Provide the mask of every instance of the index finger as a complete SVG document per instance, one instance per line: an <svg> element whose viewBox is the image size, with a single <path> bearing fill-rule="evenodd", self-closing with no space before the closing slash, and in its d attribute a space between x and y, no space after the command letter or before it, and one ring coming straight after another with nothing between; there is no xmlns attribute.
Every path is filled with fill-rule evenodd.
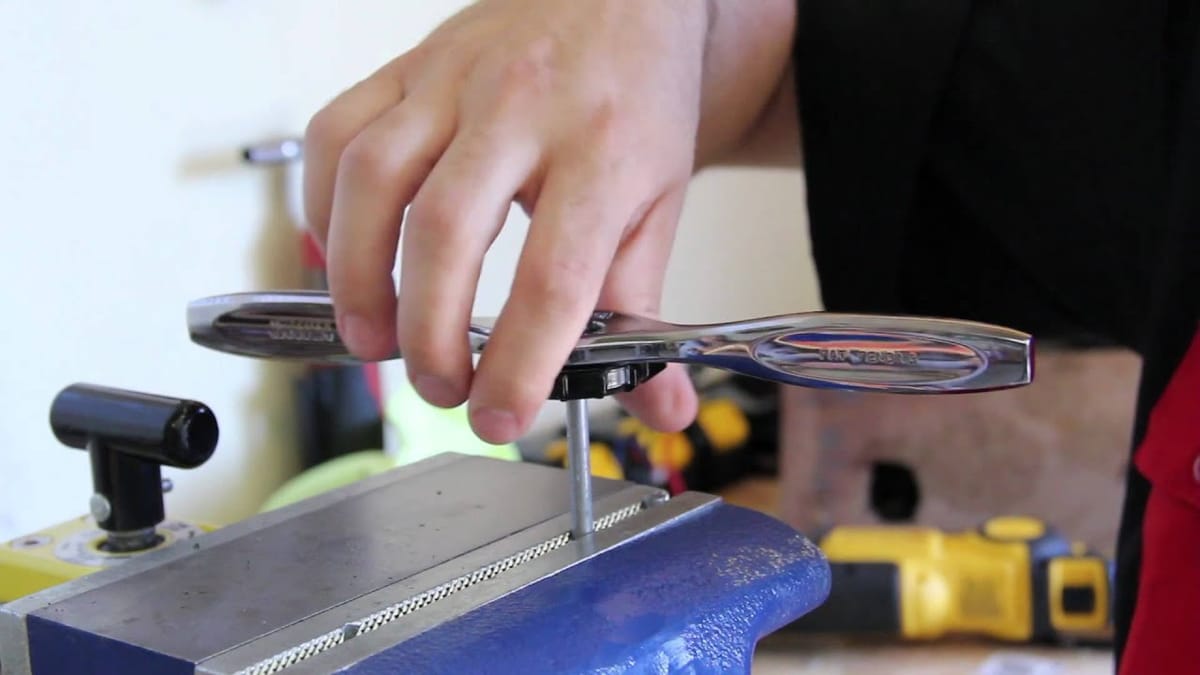
<svg viewBox="0 0 1200 675"><path fill-rule="evenodd" d="M585 329L626 225L641 202L636 181L623 177L589 153L580 153L580 159L551 167L542 188L518 264L509 299L496 322L473 379L470 400L470 419L475 433L491 443L509 443L522 435L549 396L553 382Z"/></svg>
<svg viewBox="0 0 1200 675"><path fill-rule="evenodd" d="M407 61L411 59L410 53L396 59L340 94L312 117L305 131L304 149L303 182L305 220L322 248L326 246L338 168L342 154L350 142L364 128L399 102L405 94L402 73Z"/></svg>

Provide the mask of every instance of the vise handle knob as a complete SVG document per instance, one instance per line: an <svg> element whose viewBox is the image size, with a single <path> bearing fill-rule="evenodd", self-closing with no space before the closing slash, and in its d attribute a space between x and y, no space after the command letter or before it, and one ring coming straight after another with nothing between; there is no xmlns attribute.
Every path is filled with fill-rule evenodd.
<svg viewBox="0 0 1200 675"><path fill-rule="evenodd" d="M207 406L198 402L87 384L74 384L61 391L53 402L50 418L51 428L60 442L72 448L85 449L94 441L99 441L112 450L162 465L188 469L198 467L208 460L217 444L218 428L215 416Z"/></svg>
<svg viewBox="0 0 1200 675"><path fill-rule="evenodd" d="M57 439L66 446L86 450L91 457L93 486L92 511L100 527L110 533L104 548L111 550L137 550L158 544L153 530L165 517L161 469L163 465L187 469L198 467L208 460L216 447L219 433L215 415L208 407L199 402L89 384L77 383L63 389L54 399L50 413L50 425Z"/></svg>

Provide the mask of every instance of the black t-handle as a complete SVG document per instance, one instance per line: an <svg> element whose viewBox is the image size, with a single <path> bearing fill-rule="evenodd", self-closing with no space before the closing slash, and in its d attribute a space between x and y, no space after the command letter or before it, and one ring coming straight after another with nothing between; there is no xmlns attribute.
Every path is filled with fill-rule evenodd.
<svg viewBox="0 0 1200 675"><path fill-rule="evenodd" d="M50 413L50 425L57 439L66 446L88 451L91 457L94 492L90 509L99 526L110 534L102 548L113 551L138 550L156 545L160 540L154 529L165 518L161 472L162 465L188 469L198 467L208 460L217 445L218 425L214 413L200 402L80 383L64 388L53 401Z"/></svg>

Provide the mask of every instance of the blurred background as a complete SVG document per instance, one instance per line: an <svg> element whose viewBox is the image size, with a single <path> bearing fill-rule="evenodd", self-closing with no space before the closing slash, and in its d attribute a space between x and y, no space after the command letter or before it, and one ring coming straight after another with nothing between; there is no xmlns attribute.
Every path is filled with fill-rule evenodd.
<svg viewBox="0 0 1200 675"><path fill-rule="evenodd" d="M306 285L300 238L299 164L249 165L240 156L245 145L302 134L309 117L341 90L414 44L466 2L282 0L0 3L0 87L4 103L0 119L0 197L3 239L0 281L8 326L0 336L0 541L85 513L90 484L87 455L57 444L46 421L53 396L66 385L80 381L200 400L215 409L222 429L216 454L200 471L163 470L176 486L166 505L173 517L221 524L253 514L286 481L305 467L310 420L298 414L306 373L298 368L227 356L190 343L183 318L188 301L211 294ZM799 173L738 170L701 176L691 191L667 285L664 317L679 321L706 321L819 308L805 228L803 182ZM476 303L477 314L495 314L505 299L527 220L516 209L486 264ZM404 386L402 370L393 363L378 372L385 399ZM549 404L538 428L552 434L561 420L556 404ZM382 442L392 445L403 431L385 423ZM348 390L361 396L363 383L354 380Z"/></svg>

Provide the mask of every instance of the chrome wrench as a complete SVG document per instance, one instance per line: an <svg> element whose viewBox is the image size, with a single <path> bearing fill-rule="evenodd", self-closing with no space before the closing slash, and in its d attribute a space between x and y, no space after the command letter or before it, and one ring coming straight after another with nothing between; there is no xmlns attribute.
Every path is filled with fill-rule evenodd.
<svg viewBox="0 0 1200 675"><path fill-rule="evenodd" d="M579 538L591 532L589 446L585 400L631 390L671 363L702 365L793 386L888 393L929 394L980 392L1022 386L1032 382L1034 367L1032 335L992 324L943 318L824 312L808 312L720 323L686 325L615 312L595 311L566 360L549 398L567 401L568 462L572 477L573 534ZM195 343L219 351L252 357L335 364L360 362L343 344L337 331L331 296L321 291L272 291L219 295L192 301L187 307L188 332ZM495 322L491 317L471 320L467 337L472 353L483 352ZM383 360L404 358L397 350Z"/></svg>
<svg viewBox="0 0 1200 675"><path fill-rule="evenodd" d="M985 391L1027 385L1033 377L1033 339L1026 333L990 324L943 318L844 313L810 312L721 323L685 325L614 312L595 312L563 367L681 363L708 366L789 385L893 393L952 393ZM323 363L357 363L338 335L330 295L319 290L241 293L215 296L188 303L187 318L192 341L218 351L253 357ZM488 342L495 319L478 317L471 322L467 336L472 352L481 353ZM404 358L397 350L383 360Z"/></svg>

